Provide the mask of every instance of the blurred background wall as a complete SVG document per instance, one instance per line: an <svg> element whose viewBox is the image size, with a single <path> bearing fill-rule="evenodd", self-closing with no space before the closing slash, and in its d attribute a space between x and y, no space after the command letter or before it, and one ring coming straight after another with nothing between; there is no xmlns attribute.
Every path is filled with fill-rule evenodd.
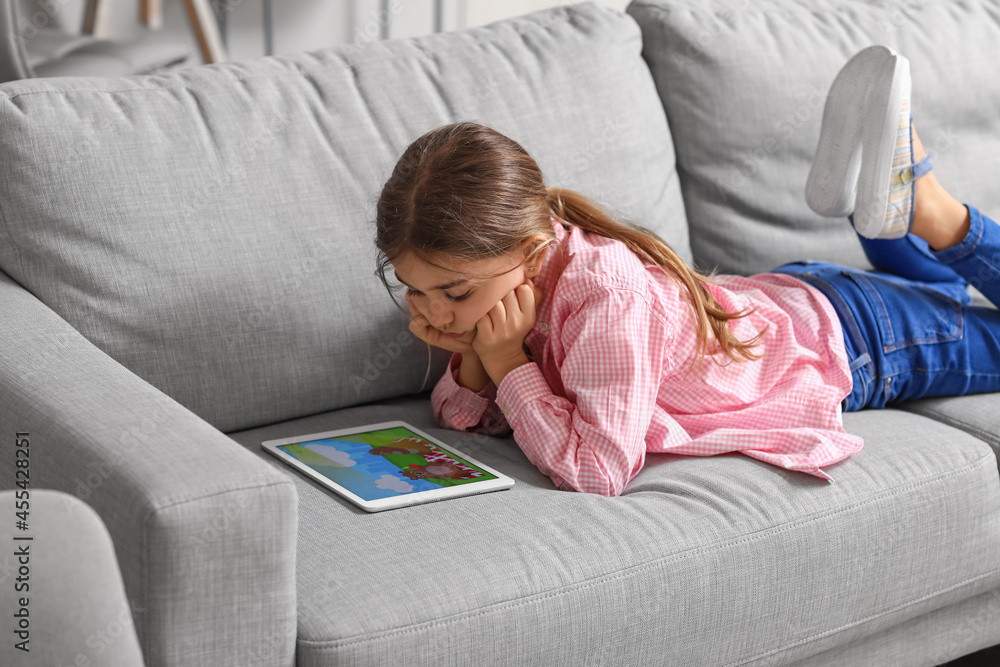
<svg viewBox="0 0 1000 667"><path fill-rule="evenodd" d="M279 54L320 49L343 43L362 44L387 32L389 38L421 35L435 31L435 7L441 6L441 28L445 31L482 25L501 19L572 2L565 0L273 0L273 52ZM263 26L264 6L263 0L210 0L215 12L224 12L227 18L227 51L230 60L242 60L266 55ZM21 4L21 17L36 26L49 25L70 32L78 32L83 20L85 0L16 0ZM144 29L139 22L139 0L110 0L109 37L130 37ZM182 0L163 0L163 29L178 35L191 36ZM594 0L623 11L629 0Z"/></svg>

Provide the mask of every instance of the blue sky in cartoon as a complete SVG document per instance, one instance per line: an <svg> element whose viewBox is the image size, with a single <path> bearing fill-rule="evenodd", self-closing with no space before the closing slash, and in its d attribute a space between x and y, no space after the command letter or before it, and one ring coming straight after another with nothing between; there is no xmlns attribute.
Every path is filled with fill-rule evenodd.
<svg viewBox="0 0 1000 667"><path fill-rule="evenodd" d="M439 489L440 485L424 480L412 480L403 476L398 466L390 462L383 456L369 453L372 447L368 444L331 439L322 439L298 443L304 448L324 458L328 463L321 461L300 459L314 469L337 482L357 495L368 500L401 495L412 492Z"/></svg>

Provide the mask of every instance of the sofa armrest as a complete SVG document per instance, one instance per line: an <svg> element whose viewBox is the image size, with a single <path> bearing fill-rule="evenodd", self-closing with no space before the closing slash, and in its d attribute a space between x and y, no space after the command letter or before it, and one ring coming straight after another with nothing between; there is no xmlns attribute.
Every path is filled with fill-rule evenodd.
<svg viewBox="0 0 1000 667"><path fill-rule="evenodd" d="M30 489L50 488L78 496L98 513L112 537L146 665L294 665L296 633L296 587L295 570L298 500L293 481L101 351L54 312L4 273L0 274L0 489L13 489L26 474ZM80 654L95 660L94 645L80 647ZM94 637L107 628L94 628Z"/></svg>

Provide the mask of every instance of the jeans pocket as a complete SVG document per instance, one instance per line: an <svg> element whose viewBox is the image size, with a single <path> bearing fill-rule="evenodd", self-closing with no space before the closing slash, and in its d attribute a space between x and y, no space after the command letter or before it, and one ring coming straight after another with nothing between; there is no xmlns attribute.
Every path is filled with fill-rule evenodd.
<svg viewBox="0 0 1000 667"><path fill-rule="evenodd" d="M844 275L857 285L869 305L872 317L878 327L884 353L888 353L917 345L951 342L963 338L963 315L962 304L938 291L927 287L920 283L877 272L843 271Z"/></svg>

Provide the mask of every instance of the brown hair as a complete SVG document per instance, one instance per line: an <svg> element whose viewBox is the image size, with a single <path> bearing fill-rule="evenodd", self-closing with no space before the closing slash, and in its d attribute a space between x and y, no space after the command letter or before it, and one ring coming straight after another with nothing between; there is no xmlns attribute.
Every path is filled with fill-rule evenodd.
<svg viewBox="0 0 1000 667"><path fill-rule="evenodd" d="M720 350L734 362L760 359L752 350L767 328L748 341L740 341L728 330L727 321L753 313L753 309L732 313L725 310L706 287L715 276L701 274L686 264L666 242L644 227L617 221L592 200L575 191L545 186L538 163L516 142L483 124L464 121L441 126L422 135L405 150L382 189L376 205L376 245L379 255L376 273L392 295L385 272L395 260L410 252L429 264L440 266L437 261L479 260L503 256L517 248L525 239L540 233L550 240L534 247L525 262L556 241L549 217L554 216L581 229L622 242L641 258L654 262L683 289L698 325L697 361L709 353L709 330L717 343L711 353Z"/></svg>

